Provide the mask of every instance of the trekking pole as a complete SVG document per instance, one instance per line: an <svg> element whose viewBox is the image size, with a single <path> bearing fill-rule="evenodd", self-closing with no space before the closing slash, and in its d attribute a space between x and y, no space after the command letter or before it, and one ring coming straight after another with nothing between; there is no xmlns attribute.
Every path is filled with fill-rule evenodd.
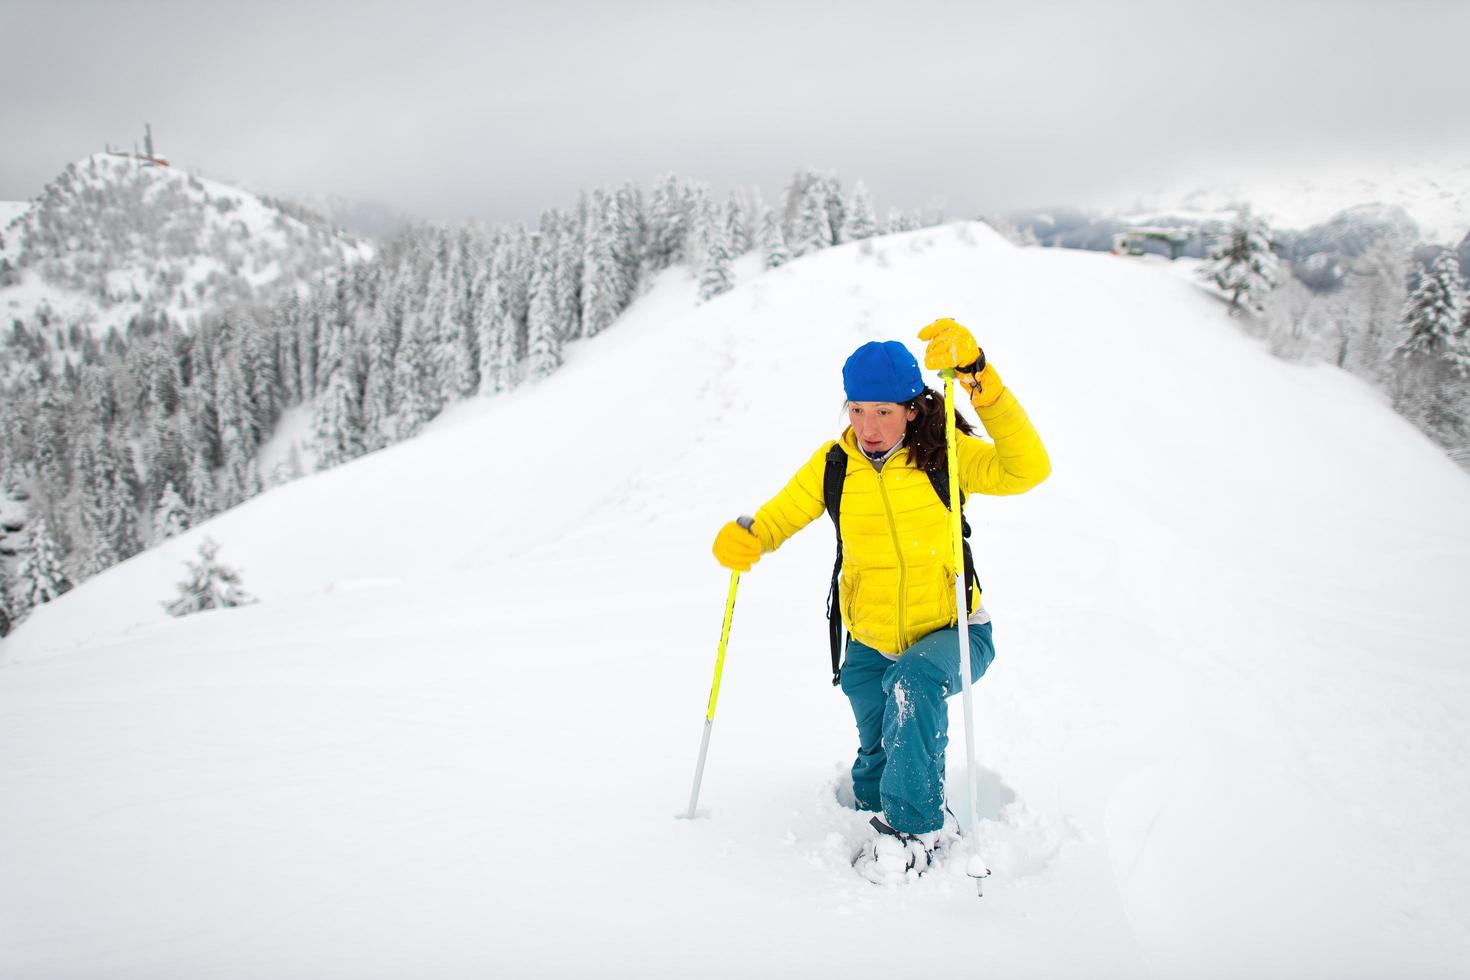
<svg viewBox="0 0 1470 980"><path fill-rule="evenodd" d="M943 369L946 422L946 447L949 478L949 494L952 547L955 565L956 625L958 635L966 752L970 818L967 834L971 843L971 853L965 872L976 880L978 896L983 897L983 878L991 873L979 851L977 789L977 768L973 729L973 706L969 633L966 614L966 586L963 555L963 540L956 430L956 411L954 397L955 369Z"/></svg>
<svg viewBox="0 0 1470 980"><path fill-rule="evenodd" d="M732 570L727 598L703 732L686 819L694 819L707 753L722 675L724 661L740 573ZM737 522L747 530L752 530L753 518L742 516Z"/></svg>

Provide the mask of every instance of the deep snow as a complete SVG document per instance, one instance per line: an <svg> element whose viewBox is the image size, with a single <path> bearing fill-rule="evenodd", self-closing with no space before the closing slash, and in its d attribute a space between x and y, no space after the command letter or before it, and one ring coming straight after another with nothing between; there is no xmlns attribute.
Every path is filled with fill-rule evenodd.
<svg viewBox="0 0 1470 980"><path fill-rule="evenodd" d="M1416 977L1465 975L1470 945L1462 910L1470 891L1468 771L1470 480L1361 382L1332 369L1277 361L1235 328L1213 296L1159 266L1093 253L1013 248L980 224L960 224L831 249L762 275L699 307L685 272L671 271L609 331L574 348L563 371L514 395L456 406L416 440L274 490L92 580L38 613L0 647L0 977L902 976ZM1037 424L1054 462L1052 479L1030 494L969 504L999 656L976 690L984 851L994 871L980 900L956 865L897 890L864 883L848 865L864 820L837 803L856 738L844 698L828 685L823 607L833 541L820 520L742 578L698 821L677 820L688 799L728 576L708 554L718 525L761 504L841 425L840 361L866 339L904 338L941 314L967 322ZM206 533L261 604L170 621L161 610ZM950 749L952 790L964 774L961 738Z"/></svg>

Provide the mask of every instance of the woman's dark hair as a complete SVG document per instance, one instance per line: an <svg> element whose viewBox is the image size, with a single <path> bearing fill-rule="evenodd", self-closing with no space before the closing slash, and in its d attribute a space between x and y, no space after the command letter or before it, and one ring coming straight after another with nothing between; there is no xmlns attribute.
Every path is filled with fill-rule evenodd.
<svg viewBox="0 0 1470 980"><path fill-rule="evenodd" d="M905 431L905 445L909 451L910 459L918 468L927 472L944 463L946 454L946 424L943 394L926 386L924 392L902 404L907 408L915 409L917 413L914 419L908 422ZM957 410L956 415L956 427L961 433L972 434L975 429ZM960 388L956 392L957 397L964 390Z"/></svg>

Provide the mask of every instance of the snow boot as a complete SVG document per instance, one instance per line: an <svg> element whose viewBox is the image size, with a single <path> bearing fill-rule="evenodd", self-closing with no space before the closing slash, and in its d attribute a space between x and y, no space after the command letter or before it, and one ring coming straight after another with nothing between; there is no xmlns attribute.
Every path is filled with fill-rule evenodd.
<svg viewBox="0 0 1470 980"><path fill-rule="evenodd" d="M957 829L953 816L946 807L944 826L938 830L922 834L908 834L895 829L877 815L869 821L874 834L863 846L853 860L854 868L867 880L876 884L901 884L922 876L934 866L940 851L958 838Z"/></svg>

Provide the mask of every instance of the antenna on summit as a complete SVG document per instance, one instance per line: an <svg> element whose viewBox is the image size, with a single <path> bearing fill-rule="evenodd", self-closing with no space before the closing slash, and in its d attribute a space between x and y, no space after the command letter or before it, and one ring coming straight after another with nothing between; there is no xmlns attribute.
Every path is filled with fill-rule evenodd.
<svg viewBox="0 0 1470 980"><path fill-rule="evenodd" d="M145 129L144 152L138 152L136 142L131 153L124 150L114 150L109 143L105 147L107 154L134 159L144 166L158 166L165 167L169 166L169 160L155 154L153 144L151 132L151 124L145 123Z"/></svg>

